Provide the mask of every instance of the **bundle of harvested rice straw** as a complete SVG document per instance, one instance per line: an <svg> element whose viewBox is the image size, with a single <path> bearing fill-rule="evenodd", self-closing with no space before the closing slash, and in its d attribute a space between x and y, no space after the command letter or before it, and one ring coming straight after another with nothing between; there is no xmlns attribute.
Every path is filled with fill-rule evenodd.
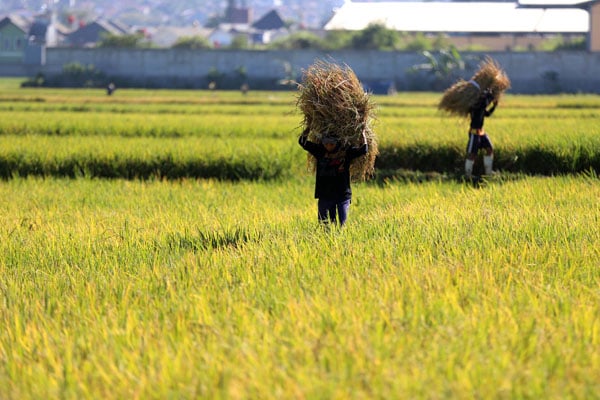
<svg viewBox="0 0 600 400"><path fill-rule="evenodd" d="M497 62L490 57L486 57L484 61L480 64L479 69L468 82L462 79L458 81L445 91L438 105L438 109L457 116L468 116L472 107L476 104L479 98L484 91L489 89L492 93L495 101L499 100L504 91L510 88L510 80L506 74L501 68Z"/></svg>
<svg viewBox="0 0 600 400"><path fill-rule="evenodd" d="M363 142L363 131L366 138L369 150L367 154L353 161L350 168L350 173L352 180L363 180L373 175L375 159L378 153L378 147L376 137L372 125L375 118L374 114L375 106L369 93L365 92L359 80L351 68L346 65L342 66L319 60L304 71L302 81L298 86L299 91L296 104L303 114L302 128L310 128L309 141L318 142L325 136L335 136L343 146L360 146ZM314 170L316 160L309 154L309 166Z"/></svg>

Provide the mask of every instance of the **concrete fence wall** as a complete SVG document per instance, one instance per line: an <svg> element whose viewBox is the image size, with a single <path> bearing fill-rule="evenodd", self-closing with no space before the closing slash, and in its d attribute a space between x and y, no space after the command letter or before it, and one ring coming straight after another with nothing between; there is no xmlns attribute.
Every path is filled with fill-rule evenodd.
<svg viewBox="0 0 600 400"><path fill-rule="evenodd" d="M239 70L242 66L252 89L253 82L276 86L278 81L287 78L299 79L302 71L318 59L346 64L353 69L361 81L374 84L392 82L398 91L442 89L449 83L436 81L433 75L424 73L416 74L410 72L411 67L428 62L423 55L415 52L348 51L323 52L307 50L297 51L190 50L170 49L148 49L130 50L108 49L79 49L47 48L45 64L40 66L22 65L22 75L33 76L39 72L47 75L60 74L65 64L74 62L92 66L109 76L157 87L205 87L210 73L218 72L225 80L240 78ZM462 53L462 57L470 62L471 68L452 78L470 78L478 61L488 54L499 62L512 80L512 93L544 93L569 92L600 93L600 52L571 51L567 52L518 52Z"/></svg>

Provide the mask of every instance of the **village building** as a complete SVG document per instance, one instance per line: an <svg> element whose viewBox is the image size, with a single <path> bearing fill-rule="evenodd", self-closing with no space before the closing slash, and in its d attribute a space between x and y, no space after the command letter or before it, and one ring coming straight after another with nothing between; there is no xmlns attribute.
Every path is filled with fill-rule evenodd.
<svg viewBox="0 0 600 400"><path fill-rule="evenodd" d="M239 7L236 0L228 0L228 5L225 11L224 23L228 24L248 26L252 20L252 9L244 5Z"/></svg>
<svg viewBox="0 0 600 400"><path fill-rule="evenodd" d="M102 39L104 35L122 35L130 33L130 28L111 20L99 19L88 23L82 23L78 28L67 35L66 42L67 45L73 47L95 47Z"/></svg>
<svg viewBox="0 0 600 400"><path fill-rule="evenodd" d="M29 27L31 23L18 15L10 15L0 19L0 63L13 64L22 63L27 42Z"/></svg>
<svg viewBox="0 0 600 400"><path fill-rule="evenodd" d="M289 32L285 23L278 11L273 9L267 13L252 25L253 31L253 43L257 43L266 44L278 38L283 37L289 34Z"/></svg>
<svg viewBox="0 0 600 400"><path fill-rule="evenodd" d="M61 45L64 41L65 36L68 30L65 26L57 22L55 14L50 12L36 15L32 20L19 15L8 15L0 19L0 63L7 64L39 64L44 62L44 49L47 47L55 47Z"/></svg>
<svg viewBox="0 0 600 400"><path fill-rule="evenodd" d="M484 49L505 51L533 49L545 39L559 35L567 39L587 37L589 51L600 51L600 10L600 2L596 0L564 0L553 1L523 0L516 2L450 2L440 1L364 2L347 0L326 24L324 29L328 31L354 31L361 30L372 24L381 24L387 28L401 32L434 36L443 35L458 48L477 46Z"/></svg>
<svg viewBox="0 0 600 400"><path fill-rule="evenodd" d="M347 1L324 26L326 30L357 31L375 23L403 32L445 36L460 48L459 43L474 46L466 49L476 53L498 52L498 58L510 67L515 88L525 93L537 93L556 87L569 91L597 92L600 84L595 74L600 46L600 0L520 0L516 2L359 2ZM142 58L131 57L130 49L110 49L99 52L80 52L70 48L96 46L103 33L124 34L138 31L145 28L124 28L102 19L85 24L71 23L77 29L65 34L56 24L54 31L47 26L49 19L41 17L28 19L12 15L0 18L0 76L32 76L38 73L58 74L66 62L79 62L85 65L93 64L100 70L123 77L133 74L166 86L173 82L180 84L189 74L194 81L209 74L216 64L220 73L233 75L242 64L253 79L263 82L271 82L285 73L301 68L314 60L315 51L290 51L284 55L268 52L233 51L225 53L206 51L176 52L187 60L180 65L172 64L169 51L147 51L135 53ZM146 39L167 48L182 36L204 36L221 48L228 48L240 34L248 39L248 44L269 43L275 36L289 34L290 30L275 10L253 22L251 12L229 10L230 21L223 21L214 31L194 26L192 30L146 30ZM421 53L408 51L396 52L366 51L344 51L340 57L354 60L354 66L366 82L393 82L399 86L413 84L404 71L420 62ZM588 51L565 51L533 53L538 42L552 37L577 38L579 47L584 37ZM104 54L110 54L113 58L107 59ZM145 62L147 56L153 63Z"/></svg>
<svg viewBox="0 0 600 400"><path fill-rule="evenodd" d="M245 6L238 6L236 0L229 0L224 19L209 35L209 39L214 45L217 48L230 46L236 36L244 36L250 44L266 44L277 38L288 34L285 23L279 13L274 9L268 12L257 21L253 21L253 14L251 9Z"/></svg>

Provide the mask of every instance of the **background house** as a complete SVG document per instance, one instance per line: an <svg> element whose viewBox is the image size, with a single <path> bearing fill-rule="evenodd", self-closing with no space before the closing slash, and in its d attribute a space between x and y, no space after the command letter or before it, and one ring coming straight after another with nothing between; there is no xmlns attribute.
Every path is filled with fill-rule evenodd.
<svg viewBox="0 0 600 400"><path fill-rule="evenodd" d="M370 24L382 24L389 29L411 33L419 33L427 35L444 35L448 37L449 42L460 48L476 45L491 50L507 50L533 47L549 37L559 35L568 38L586 36L590 30L590 20L588 11L578 5L594 2L580 0L576 5L574 0L561 7L542 5L523 5L518 2L451 2L433 1L383 2L371 3L346 1L326 24L324 30L362 30Z"/></svg>
<svg viewBox="0 0 600 400"><path fill-rule="evenodd" d="M242 35L247 36L249 35L248 31L248 27L238 27L228 24L223 23L209 33L208 38L215 48L219 48L226 47L230 46L236 36Z"/></svg>
<svg viewBox="0 0 600 400"><path fill-rule="evenodd" d="M277 38L285 36L289 34L283 19L277 11L274 9L267 13L258 20L252 24L252 42L256 44L266 44Z"/></svg>
<svg viewBox="0 0 600 400"><path fill-rule="evenodd" d="M60 45L64 40L65 34L68 34L68 28L58 22L57 17L55 12L50 11L37 15L32 23L30 24L28 34L28 41L30 44L34 44L42 46L53 47Z"/></svg>
<svg viewBox="0 0 600 400"><path fill-rule="evenodd" d="M59 42L61 38L60 34L56 27L55 15L52 13L46 13L35 16L33 20L17 15L9 15L0 20L0 63L16 65L20 64L33 65L39 65L45 63L45 50L47 46L56 46Z"/></svg>
<svg viewBox="0 0 600 400"><path fill-rule="evenodd" d="M233 0L228 0L223 20L209 35L208 38L215 48L226 47L232 44L235 37L241 35L247 37L248 41L250 38L250 25L252 21L252 12L250 8L239 6L237 1Z"/></svg>
<svg viewBox="0 0 600 400"><path fill-rule="evenodd" d="M239 6L235 0L228 0L228 4L225 11L225 15L224 22L229 24L240 25L244 25L248 26L252 20L252 11L250 8L243 6Z"/></svg>
<svg viewBox="0 0 600 400"><path fill-rule="evenodd" d="M24 51L26 46L30 22L19 16L15 15L10 15L0 19L0 63L13 64L22 63L24 58Z"/></svg>
<svg viewBox="0 0 600 400"><path fill-rule="evenodd" d="M589 30L587 36L587 46L589 51L595 52L600 51L600 0L557 0L553 1L549 0L519 0L519 5L522 7L539 7L556 9L577 8L588 11L589 17Z"/></svg>
<svg viewBox="0 0 600 400"><path fill-rule="evenodd" d="M237 14L236 22L223 22L209 34L209 40L213 43L215 47L226 47L230 45L235 37L241 35L246 37L249 43L254 44L266 44L275 39L289 34L284 21L276 10L271 10L255 22L246 19L252 13L243 13Z"/></svg>
<svg viewBox="0 0 600 400"><path fill-rule="evenodd" d="M84 24L74 31L67 35L66 44L75 47L94 47L102 39L103 35L111 34L118 35L129 34L129 28L110 20L100 19Z"/></svg>

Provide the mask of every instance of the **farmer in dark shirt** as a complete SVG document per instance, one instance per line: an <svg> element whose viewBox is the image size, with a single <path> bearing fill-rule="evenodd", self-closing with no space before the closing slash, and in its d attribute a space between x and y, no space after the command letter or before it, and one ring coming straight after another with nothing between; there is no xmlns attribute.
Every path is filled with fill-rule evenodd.
<svg viewBox="0 0 600 400"><path fill-rule="evenodd" d="M493 175L492 167L493 163L493 146L487 134L483 128L485 117L491 116L497 105L497 101L491 91L485 90L480 97L477 103L470 109L470 122L469 139L467 147L467 157L465 163L465 173L467 178L471 178L474 164L478 153L480 149L484 149L486 153L483 158L485 173L487 175ZM488 109L489 104L492 104L492 107Z"/></svg>
<svg viewBox="0 0 600 400"><path fill-rule="evenodd" d="M343 146L338 139L332 136L323 136L319 144L308 140L309 129L307 127L299 138L299 143L302 147L316 158L316 172L315 197L318 201L318 220L325 224L336 223L336 214L340 226L344 225L346 221L352 196L350 172L350 165L353 160L367 153L368 147L366 137L363 131L363 143L360 147Z"/></svg>

